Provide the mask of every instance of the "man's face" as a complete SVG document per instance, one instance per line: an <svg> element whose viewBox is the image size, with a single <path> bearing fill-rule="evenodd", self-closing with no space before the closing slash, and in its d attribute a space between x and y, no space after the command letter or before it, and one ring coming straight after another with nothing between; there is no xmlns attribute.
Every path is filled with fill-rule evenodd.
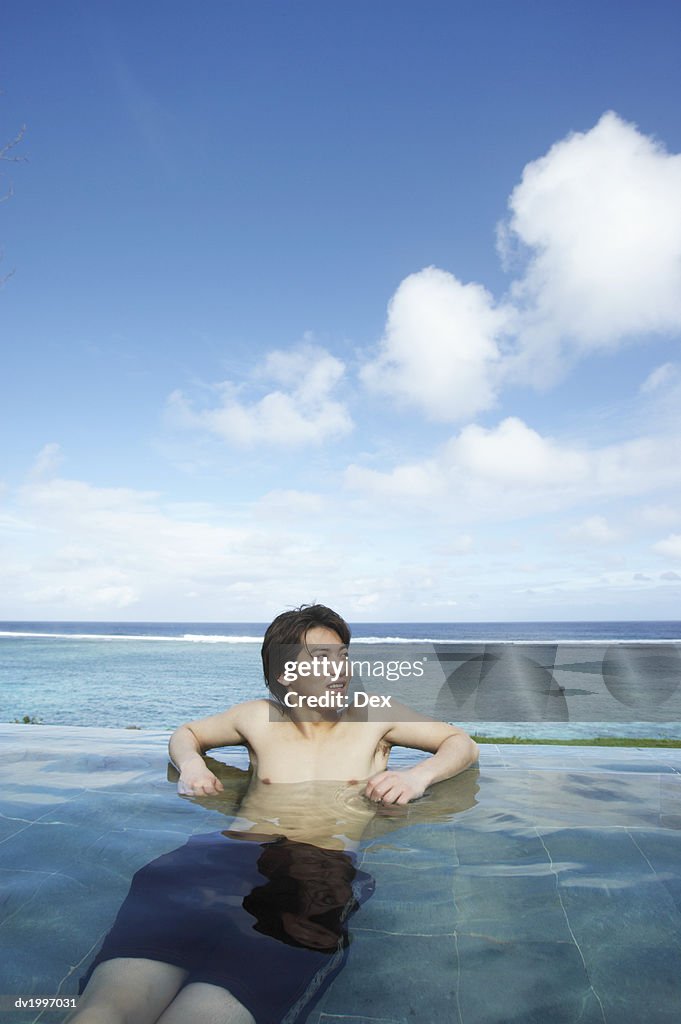
<svg viewBox="0 0 681 1024"><path fill-rule="evenodd" d="M309 628L301 639L302 649L298 654L296 660L297 664L296 679L289 683L282 677L280 681L289 686L290 690L305 696L319 695L327 691L343 695L347 692L350 674L350 667L348 657L348 648L334 630L321 626L314 626Z"/></svg>

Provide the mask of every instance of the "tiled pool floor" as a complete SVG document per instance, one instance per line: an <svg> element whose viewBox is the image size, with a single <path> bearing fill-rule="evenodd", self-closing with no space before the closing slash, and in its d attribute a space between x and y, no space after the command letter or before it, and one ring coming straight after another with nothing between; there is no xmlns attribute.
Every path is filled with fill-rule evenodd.
<svg viewBox="0 0 681 1024"><path fill-rule="evenodd" d="M681 1001L681 750L483 745L479 766L436 788L399 818L374 821L365 834L361 866L376 878L376 893L352 919L349 964L308 1017L309 1024L441 1024L520 1024L557 1022L625 1024L679 1022ZM112 922L136 869L181 844L188 835L225 828L225 806L179 798L167 776L166 732L0 724L0 883L1 993L13 996L75 994L78 978ZM61 1019L56 1015L11 1011L6 1001L0 1017L14 1024ZM226 790L235 796L244 789L245 773L225 769ZM245 767L245 756L237 750L220 752L221 759ZM396 763L408 763L414 755L404 752Z"/></svg>

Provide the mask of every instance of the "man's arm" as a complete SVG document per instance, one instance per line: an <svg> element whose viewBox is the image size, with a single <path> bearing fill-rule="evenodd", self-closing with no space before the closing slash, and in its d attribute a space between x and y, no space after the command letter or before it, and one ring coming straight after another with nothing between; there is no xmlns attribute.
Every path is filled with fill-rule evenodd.
<svg viewBox="0 0 681 1024"><path fill-rule="evenodd" d="M178 784L178 792L182 795L213 795L222 791L224 787L214 774L206 767L202 754L211 748L230 745L238 745L246 742L238 724L241 717L241 706L237 706L219 714L184 724L171 735L168 749L170 758L180 773Z"/></svg>
<svg viewBox="0 0 681 1024"><path fill-rule="evenodd" d="M409 769L382 771L369 779L365 792L370 799L387 803L404 804L421 795L429 785L454 776L474 764L478 757L479 747L464 730L417 714L411 709L404 707L404 714L416 720L389 723L383 738L392 744L433 752L431 756Z"/></svg>

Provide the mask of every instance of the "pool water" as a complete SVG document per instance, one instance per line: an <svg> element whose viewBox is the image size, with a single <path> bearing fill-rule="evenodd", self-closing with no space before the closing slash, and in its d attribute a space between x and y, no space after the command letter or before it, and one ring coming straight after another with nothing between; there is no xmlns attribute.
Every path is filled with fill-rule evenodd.
<svg viewBox="0 0 681 1024"><path fill-rule="evenodd" d="M356 796L337 789L338 834L349 835L361 869L375 880L375 891L351 919L348 963L306 1018L312 1024L441 1024L492 1024L562 1022L630 1024L678 1021L681 1002L681 750L483 745L478 766L436 787L409 807L364 815ZM185 843L189 836L226 830L249 782L244 751L217 751L225 792L223 798L179 799L166 759L166 731L1 725L0 855L1 1019L16 1024L62 1020L63 1013L13 1009L16 997L76 995L79 979L107 933L138 868ZM395 750L391 764L406 765L422 755Z"/></svg>

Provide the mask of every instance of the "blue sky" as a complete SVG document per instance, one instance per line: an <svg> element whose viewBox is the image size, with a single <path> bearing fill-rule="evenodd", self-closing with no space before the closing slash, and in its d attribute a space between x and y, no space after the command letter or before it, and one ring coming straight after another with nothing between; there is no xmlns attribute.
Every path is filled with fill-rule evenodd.
<svg viewBox="0 0 681 1024"><path fill-rule="evenodd" d="M14 193L0 208L3 273L14 272L1 290L3 448L0 490L1 618L265 620L283 608L317 598L357 621L677 618L681 593L680 433L681 231L680 11L676 3L329 3L25 3L3 13L1 138L9 140L25 122L24 162L3 165L4 187Z"/></svg>

